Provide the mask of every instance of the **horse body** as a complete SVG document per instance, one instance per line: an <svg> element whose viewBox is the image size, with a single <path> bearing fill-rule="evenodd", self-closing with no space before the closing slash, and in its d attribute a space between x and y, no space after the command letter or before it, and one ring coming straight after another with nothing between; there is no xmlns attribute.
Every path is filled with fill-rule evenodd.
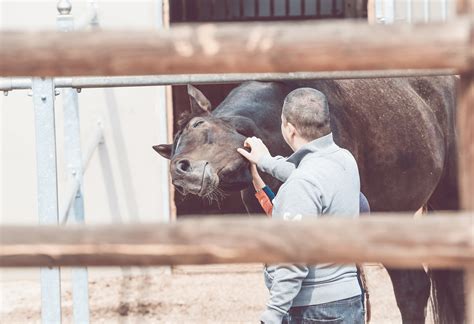
<svg viewBox="0 0 474 324"><path fill-rule="evenodd" d="M255 197L248 169L248 162L235 151L242 146L245 137L256 136L262 139L273 155L289 156L291 151L284 141L280 131L282 102L287 94L298 87L311 87L319 90L327 96L331 115L331 125L336 143L352 152L358 163L361 179L361 189L367 197L373 211L415 211L426 204L435 209L458 209L458 199L454 115L455 113L455 77L437 77L431 78L370 79L362 80L324 80L297 82L247 82L232 91L222 103L211 112L208 103L202 93L192 91L191 102L195 109L194 113L184 120L175 140L174 146L160 145L154 148L161 154L171 159L171 170L174 183L189 192L203 196L211 195L215 191L241 190L243 202L250 213L261 212ZM423 323L430 290L430 280L420 266L420 270L389 270L398 304L405 323ZM274 179L266 177L266 182L277 191L280 184ZM461 308L451 312L443 318L455 319L455 312L464 312ZM437 295L449 294L448 287L444 286L444 291L439 291ZM439 282L448 276L437 276ZM178 140L181 147L175 147Z"/></svg>
<svg viewBox="0 0 474 324"><path fill-rule="evenodd" d="M451 131L454 127L454 122L448 123L446 116L448 112L452 114L455 105L454 96L430 105L413 87L411 82L432 82L427 79L418 78L416 79L380 79L358 80L322 81L313 82L313 86L327 95L331 112L332 126L336 143L352 152L358 163L361 179L361 190L367 195L373 211L415 211L427 203L442 177L448 160L455 159L455 155L448 156L447 152L451 152L454 144L454 137ZM441 78L445 88L431 88L431 95L438 96L448 89L454 90L453 78ZM455 185L452 190L457 191Z"/></svg>
<svg viewBox="0 0 474 324"><path fill-rule="evenodd" d="M453 96L455 84L454 78L449 77L433 78L346 80L333 81L328 80L294 83L270 83L248 82L233 91L211 114L218 118L244 118L254 125L252 132L244 135L260 137L268 146L273 155L287 156L292 153L280 134L280 116L283 99L292 90L301 86L308 86L318 89L327 95L331 113L331 122L336 143L352 152L356 159L360 170L362 191L367 196L374 211L415 211L425 204L434 205L436 209L457 209L457 175L455 155L454 116L455 97ZM259 211L252 195L245 195L245 204L250 207L249 212ZM438 195L436 200L430 199L435 190ZM269 180L275 186L278 190L278 182Z"/></svg>

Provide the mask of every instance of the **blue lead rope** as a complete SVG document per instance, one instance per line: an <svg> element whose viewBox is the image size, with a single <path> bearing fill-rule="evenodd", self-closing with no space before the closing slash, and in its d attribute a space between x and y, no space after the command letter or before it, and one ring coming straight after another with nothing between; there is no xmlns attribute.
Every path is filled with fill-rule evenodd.
<svg viewBox="0 0 474 324"><path fill-rule="evenodd" d="M274 193L269 187L265 185L266 186L262 189L270 200L271 202L275 198L275 194Z"/></svg>

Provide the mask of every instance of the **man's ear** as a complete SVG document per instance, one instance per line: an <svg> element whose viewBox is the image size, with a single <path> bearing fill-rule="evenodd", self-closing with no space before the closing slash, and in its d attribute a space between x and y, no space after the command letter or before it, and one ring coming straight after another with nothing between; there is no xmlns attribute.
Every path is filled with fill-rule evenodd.
<svg viewBox="0 0 474 324"><path fill-rule="evenodd" d="M188 83L187 89L189 97L191 109L194 112L210 112L211 110L211 103L201 91L195 87L189 84Z"/></svg>
<svg viewBox="0 0 474 324"><path fill-rule="evenodd" d="M293 136L297 134L297 131L293 124L289 122L287 122L285 126L286 127L288 128L289 134L291 136Z"/></svg>
<svg viewBox="0 0 474 324"><path fill-rule="evenodd" d="M166 144L159 144L161 145L157 145L153 146L153 148L156 152L162 156L167 159L171 159L172 145Z"/></svg>

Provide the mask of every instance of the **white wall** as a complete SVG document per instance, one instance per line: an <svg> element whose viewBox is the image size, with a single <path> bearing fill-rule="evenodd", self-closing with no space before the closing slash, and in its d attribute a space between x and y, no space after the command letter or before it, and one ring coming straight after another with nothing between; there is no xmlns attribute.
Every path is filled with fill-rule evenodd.
<svg viewBox="0 0 474 324"><path fill-rule="evenodd" d="M116 106L107 105L107 92L103 89L82 90L79 97L82 148L86 146L98 119L102 120L105 133L105 145L94 154L84 178L85 223L109 223L113 221L160 221L168 204L161 199L167 186L162 168L168 163L152 150L151 145L166 142L158 126L166 117L164 104L158 99L164 89L157 87L119 88L110 91L115 94ZM11 91L6 98L0 92L0 225L11 224L38 224L34 111L31 98L26 91ZM156 29L160 21L158 0L142 1L131 0L111 1L99 1L99 18L102 27L108 29ZM0 29L5 30L16 29L27 30L56 29L56 1L34 1L0 0ZM65 198L67 171L63 155L64 149L62 95L58 95L55 102L56 116L58 175L60 207ZM0 281L29 279L39 288L38 269L0 269ZM72 13L77 21L86 13L87 1L72 1L73 6ZM116 269L111 272L91 270L90 277L122 273ZM63 278L69 279L68 269L63 269ZM0 296L0 300L7 300L8 296Z"/></svg>
<svg viewBox="0 0 474 324"><path fill-rule="evenodd" d="M393 23L406 22L410 23L429 22L439 22L455 18L456 0L369 0L369 21L374 21L380 23ZM370 16L374 14L374 18Z"/></svg>
<svg viewBox="0 0 474 324"><path fill-rule="evenodd" d="M159 107L158 95L161 91L156 87L145 88L119 88L111 90L97 89L84 89L79 95L82 146L85 147L91 136L97 120L101 119L105 130L105 146L94 154L84 179L86 223L107 223L120 218L126 222L136 219L142 221L156 221L163 215L161 196L166 184L159 169L165 162L152 150L151 146L167 139L160 138L158 125L161 118L165 118L165 107ZM35 130L32 100L27 91L11 91L7 97L0 96L1 136L2 155L1 164L1 223L37 223L37 200L35 150ZM135 29L148 29L157 28L158 18L157 1L99 1L99 17L102 28ZM2 29L56 29L56 1L0 1ZM55 102L57 139L59 198L62 202L68 185L63 152L64 143L63 130L62 95L58 95ZM86 13L86 1L72 1L73 5L72 13L77 21ZM112 100L114 93L116 106L106 104Z"/></svg>

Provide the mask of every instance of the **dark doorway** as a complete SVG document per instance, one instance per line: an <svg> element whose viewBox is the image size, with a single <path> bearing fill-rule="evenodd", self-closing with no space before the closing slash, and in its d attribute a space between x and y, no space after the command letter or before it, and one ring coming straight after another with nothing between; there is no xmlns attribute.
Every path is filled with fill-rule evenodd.
<svg viewBox="0 0 474 324"><path fill-rule="evenodd" d="M242 204L240 197L240 193L237 192L228 196L219 205L215 202L211 203L196 196L190 195L184 197L177 191L175 191L175 202L178 217L185 215L208 214L241 214L246 212ZM196 85L206 96L211 102L213 108L217 107L224 99L232 89L239 85L237 84L222 84L218 85ZM173 100L174 130L177 130L177 123L181 114L190 109L186 86L173 86Z"/></svg>

